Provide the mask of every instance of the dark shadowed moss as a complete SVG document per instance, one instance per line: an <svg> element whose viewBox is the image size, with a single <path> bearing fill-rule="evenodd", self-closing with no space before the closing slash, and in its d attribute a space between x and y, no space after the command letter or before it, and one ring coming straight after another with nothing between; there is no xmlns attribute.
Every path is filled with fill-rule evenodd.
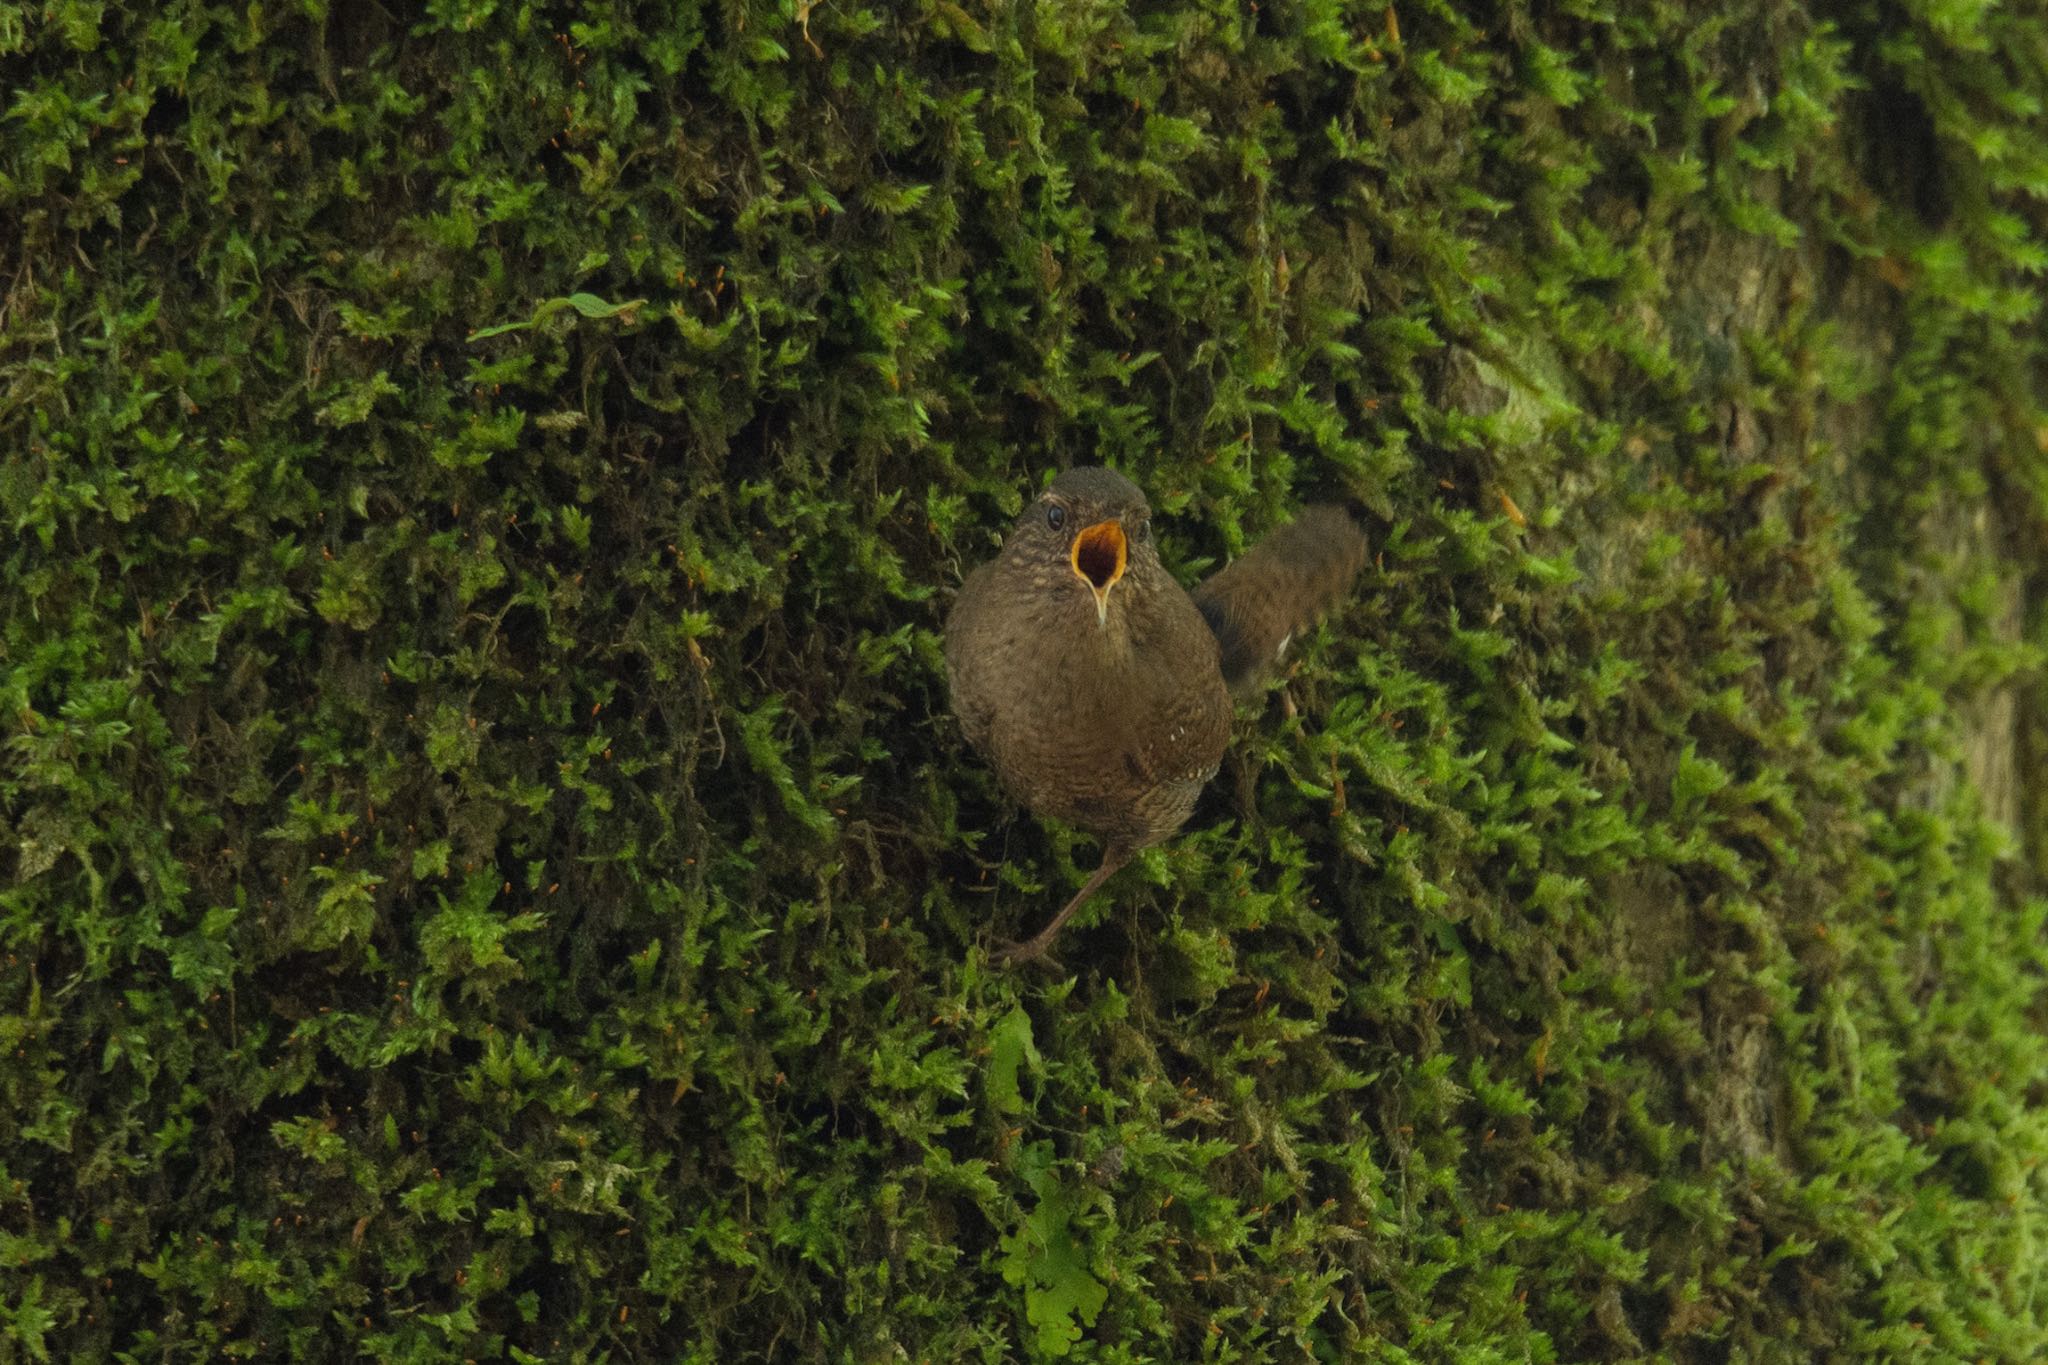
<svg viewBox="0 0 2048 1365"><path fill-rule="evenodd" d="M2039 290L2048 255L2048 19L1950 0L1505 4L833 2L608 8L478 0L0 4L0 1360L286 1358L765 1361L2019 1360L2048 1351L2048 1101L2042 557L2048 444ZM947 718L937 633L951 590L1052 466L1116 463L1152 494L1169 563L1192 579L1309 498L1349 501L1372 531L1374 566L1244 735L1186 834L1143 858L1067 933L1065 977L989 971L986 947L1043 920L1095 855L1009 806Z"/></svg>

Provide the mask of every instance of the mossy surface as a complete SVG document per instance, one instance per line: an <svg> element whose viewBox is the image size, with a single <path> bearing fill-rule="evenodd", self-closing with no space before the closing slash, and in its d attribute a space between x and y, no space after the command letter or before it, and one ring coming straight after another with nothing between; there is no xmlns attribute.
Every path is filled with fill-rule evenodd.
<svg viewBox="0 0 2048 1365"><path fill-rule="evenodd" d="M290 1358L775 1361L2022 1360L2048 1352L2048 1138L2042 560L2048 427L2039 299L2048 250L2048 17L1957 0L1446 5L797 0L605 7L498 0L133 5L0 3L0 1360ZM1095 847L1010 806L947 718L938 632L952 589L1053 466L1112 462L1150 491L1167 560L1190 581L1310 498L1351 503L1376 546L1355 601L1307 642L1183 835L1122 874L1062 940L1065 975L989 970L986 948L1040 923L1094 863Z"/></svg>

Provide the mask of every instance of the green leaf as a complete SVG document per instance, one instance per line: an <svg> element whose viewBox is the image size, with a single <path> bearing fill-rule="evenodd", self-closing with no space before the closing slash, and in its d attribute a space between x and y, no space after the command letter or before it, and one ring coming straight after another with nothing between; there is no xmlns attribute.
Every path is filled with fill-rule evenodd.
<svg viewBox="0 0 2048 1365"><path fill-rule="evenodd" d="M1091 1273L1071 1225L1076 1210L1074 1197L1061 1189L1051 1167L1051 1143L1032 1143L1019 1154L1018 1168L1039 1198L1038 1204L1015 1231L1001 1238L1004 1280L1025 1290L1027 1319L1036 1330L1035 1345L1039 1355L1065 1357L1079 1341L1084 1327L1092 1325L1107 1299L1107 1287Z"/></svg>
<svg viewBox="0 0 2048 1365"><path fill-rule="evenodd" d="M1018 1084L1018 1066L1028 1058L1035 1073L1040 1067L1040 1058L1032 1037L1030 1016L1021 1003L1014 1006L995 1027L990 1036L991 1052L985 1076L985 1085L990 1102L1000 1114L1022 1114L1026 1108Z"/></svg>
<svg viewBox="0 0 2048 1365"><path fill-rule="evenodd" d="M586 319L602 319L628 314L646 304L644 297L614 304L591 294L579 292L569 295L550 298L540 303L528 319L493 325L472 331L467 339L473 342L533 327L563 309L572 309Z"/></svg>

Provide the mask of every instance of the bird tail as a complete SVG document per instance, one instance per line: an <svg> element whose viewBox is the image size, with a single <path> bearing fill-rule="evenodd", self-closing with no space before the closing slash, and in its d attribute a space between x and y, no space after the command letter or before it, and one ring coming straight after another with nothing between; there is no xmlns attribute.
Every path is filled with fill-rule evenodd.
<svg viewBox="0 0 2048 1365"><path fill-rule="evenodd" d="M1334 506L1304 508L1294 521L1267 536L1251 550L1200 584L1191 594L1218 642L1223 675L1232 693L1242 694L1257 687L1279 660L1293 635L1310 625L1347 591L1366 559L1366 539L1348 514Z"/></svg>

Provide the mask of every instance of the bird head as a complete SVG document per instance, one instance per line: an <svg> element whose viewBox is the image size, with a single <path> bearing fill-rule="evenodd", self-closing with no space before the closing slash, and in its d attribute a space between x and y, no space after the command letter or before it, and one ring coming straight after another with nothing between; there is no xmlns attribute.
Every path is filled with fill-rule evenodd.
<svg viewBox="0 0 2048 1365"><path fill-rule="evenodd" d="M1141 491L1120 475L1104 468L1084 467L1062 472L1021 518L1012 536L1028 552L1058 566L1053 577L1092 598L1099 628L1109 628L1112 596L1134 564L1150 553L1150 509Z"/></svg>

